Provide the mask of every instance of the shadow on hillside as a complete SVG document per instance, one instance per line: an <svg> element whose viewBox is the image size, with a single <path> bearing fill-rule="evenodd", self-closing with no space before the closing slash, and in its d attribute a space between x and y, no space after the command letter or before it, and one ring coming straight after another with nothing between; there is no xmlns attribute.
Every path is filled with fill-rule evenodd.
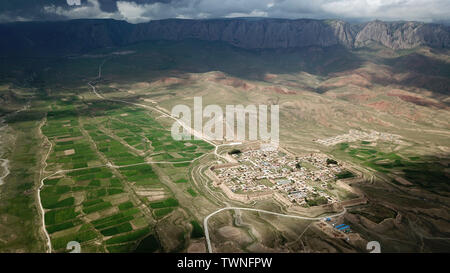
<svg viewBox="0 0 450 273"><path fill-rule="evenodd" d="M280 74L298 73L303 71L312 74L323 76L333 73L361 67L363 60L343 46L272 49L248 50L232 46L223 42L211 42L195 40L175 41L158 41L144 42L121 48L108 49L110 52L127 50L136 52L134 54L117 56L110 59L105 67L105 73L115 75L122 79L146 81L167 71L178 71L182 73L203 73L213 71L221 71L232 76L245 79L262 80L267 73ZM93 58L89 57L75 58L54 57L50 58L2 58L3 63L0 67L0 75L11 78L18 77L43 80L49 84L58 84L73 83L81 77L95 77L98 66L105 58Z"/></svg>
<svg viewBox="0 0 450 273"><path fill-rule="evenodd" d="M399 83L406 86L427 89L437 93L448 95L450 94L450 63L449 63L416 53L410 54L391 59L388 59L383 62L391 67L395 73L403 74L409 74L397 83Z"/></svg>

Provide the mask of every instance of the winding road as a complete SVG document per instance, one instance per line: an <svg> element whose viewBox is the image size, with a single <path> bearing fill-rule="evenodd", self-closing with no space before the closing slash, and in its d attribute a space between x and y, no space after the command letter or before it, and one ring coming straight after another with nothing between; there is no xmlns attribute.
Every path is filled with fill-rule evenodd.
<svg viewBox="0 0 450 273"><path fill-rule="evenodd" d="M37 193L37 204L38 202L40 212L42 216L42 229L43 229L46 240L47 250L48 253L51 253L52 249L51 240L49 235L46 229L45 222L45 211L42 204L40 195L42 190L44 186L44 181L48 178L57 174L61 172L59 170L58 172L43 178L40 180L40 184ZM48 139L42 132L42 126L45 124L46 120L45 118L41 124L40 124L39 128L39 132L45 140L50 146L48 151L42 162L43 162L44 166L41 169L40 174L41 178L44 174L45 170L47 166L47 160L52 150L53 146L53 144Z"/></svg>
<svg viewBox="0 0 450 273"><path fill-rule="evenodd" d="M141 165L157 163L157 164L190 163L202 157L203 155L190 161L173 162L165 161L148 161L140 163L120 166L114 165L110 163L103 165L74 169L60 170L43 178L47 164L46 162L53 148L53 144L42 133L41 128L45 123L45 119L39 128L40 133L48 144L50 146L46 155L43 159L44 166L41 170L40 175L41 178L37 193L37 202L39 206L39 210L42 216L41 222L45 237L46 238L47 252L51 253L52 249L51 240L45 225L45 211L42 205L41 198L41 190L43 189L45 180L58 174L79 170L91 169L92 168L107 167L117 169ZM215 149L214 152L218 157L222 157L217 152L219 146L228 145L233 145L231 144L227 144L217 145L204 137L202 134L197 132L190 127L183 123L178 119L158 109L146 105L115 99L109 99L98 93L95 86L95 82L101 79L102 71L102 67L107 60L104 60L99 66L98 75L95 80L88 82L88 84L92 89L93 93L98 97L104 100L115 102L119 102L133 105L156 111L165 117L172 119L182 126L182 127L209 144L213 145ZM6 169L5 174L0 177L0 185L2 184L3 180L9 173L9 169L7 168L8 160L6 159L0 159L2 162L1 166Z"/></svg>
<svg viewBox="0 0 450 273"><path fill-rule="evenodd" d="M218 151L219 147L226 146L241 145L241 142L230 143L217 145L207 138L200 132L195 131L194 129L187 125L177 118L162 111L156 108L147 105L116 99L110 99L105 97L97 92L95 85L96 81L100 80L102 76L102 67L106 61L106 59L99 67L98 77L94 80L89 82L88 84L91 88L94 94L99 98L110 101L115 102L119 102L132 105L141 107L155 111L159 113L163 116L172 119L185 129L186 131L191 132L191 134L214 146L214 153L217 157L222 158L226 160L226 158L219 154ZM340 216L346 213L346 207L342 212L331 215L319 217L309 217L294 215L284 214L268 211L253 208L241 207L224 207L210 214L205 217L203 222L208 251L210 253L212 253L212 248L210 239L209 235L208 222L209 218L223 211L230 210L237 210L258 212L263 213L284 217L305 220L320 220L326 217L335 217ZM108 167L119 167L117 166L113 166L109 163ZM196 159L192 160L195 161Z"/></svg>

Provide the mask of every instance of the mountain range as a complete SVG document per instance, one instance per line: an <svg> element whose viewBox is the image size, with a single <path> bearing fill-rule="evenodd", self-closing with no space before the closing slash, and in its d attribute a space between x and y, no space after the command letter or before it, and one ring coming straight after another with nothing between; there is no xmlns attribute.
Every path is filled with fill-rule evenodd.
<svg viewBox="0 0 450 273"><path fill-rule="evenodd" d="M190 39L196 39L206 41L220 41L245 49L263 49L294 48L314 46L325 47L340 45L349 48L360 48L375 42L392 49L409 49L421 46L444 48L450 47L450 27L444 25L415 22L392 22L374 21L361 24L352 24L339 20L288 19L238 18L228 19L194 20L180 19L172 19L152 21L147 23L135 24L109 19L102 20L90 19L85 19L56 22L25 22L0 24L0 34L2 41L0 45L1 55L5 56L19 54L64 54L79 53L98 48L122 46L144 41L159 40L179 41Z"/></svg>

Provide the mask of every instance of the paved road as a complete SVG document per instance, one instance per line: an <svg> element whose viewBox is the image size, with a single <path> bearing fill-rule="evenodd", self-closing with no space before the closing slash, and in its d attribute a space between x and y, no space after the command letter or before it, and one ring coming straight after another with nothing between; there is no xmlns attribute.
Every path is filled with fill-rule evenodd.
<svg viewBox="0 0 450 273"><path fill-rule="evenodd" d="M223 211L230 210L240 210L258 212L284 217L305 220L311 220L315 221L323 219L328 217L330 218L340 216L346 213L346 207L342 212L331 215L319 217L307 217L295 215L291 215L278 213L274 212L251 208L239 207L225 207L214 212L205 217L203 225L204 225L204 230L209 254L210 253L212 253L212 248L209 235L208 225L208 221L210 217L214 215Z"/></svg>

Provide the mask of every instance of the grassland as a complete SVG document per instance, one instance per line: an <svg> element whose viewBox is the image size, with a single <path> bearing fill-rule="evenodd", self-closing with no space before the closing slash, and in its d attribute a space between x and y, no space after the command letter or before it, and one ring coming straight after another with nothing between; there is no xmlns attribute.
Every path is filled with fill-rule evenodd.
<svg viewBox="0 0 450 273"><path fill-rule="evenodd" d="M39 224L39 211L35 201L35 194L40 164L41 156L43 152L38 131L40 120L43 116L35 113L33 119L27 111L8 116L6 121L9 127L0 133L0 157L9 159L9 168L10 172L0 189L0 252L45 252L45 244ZM19 89L17 92L22 100L26 101L32 99L32 94ZM18 110L24 106L13 103L7 105L1 105L0 108L7 107L12 107L6 111L10 114L12 110ZM46 106L36 102L30 106L39 109Z"/></svg>
<svg viewBox="0 0 450 273"><path fill-rule="evenodd" d="M353 162L358 165L366 167L377 173L382 177L387 177L390 181L399 185L408 186L415 186L439 194L446 192L450 189L447 184L448 178L445 174L445 164L435 163L442 160L436 157L430 156L419 155L412 153L410 147L403 147L397 148L398 145L386 142L372 143L362 142L360 143L341 143L332 151L335 155ZM346 177L351 174L342 173L341 175Z"/></svg>

